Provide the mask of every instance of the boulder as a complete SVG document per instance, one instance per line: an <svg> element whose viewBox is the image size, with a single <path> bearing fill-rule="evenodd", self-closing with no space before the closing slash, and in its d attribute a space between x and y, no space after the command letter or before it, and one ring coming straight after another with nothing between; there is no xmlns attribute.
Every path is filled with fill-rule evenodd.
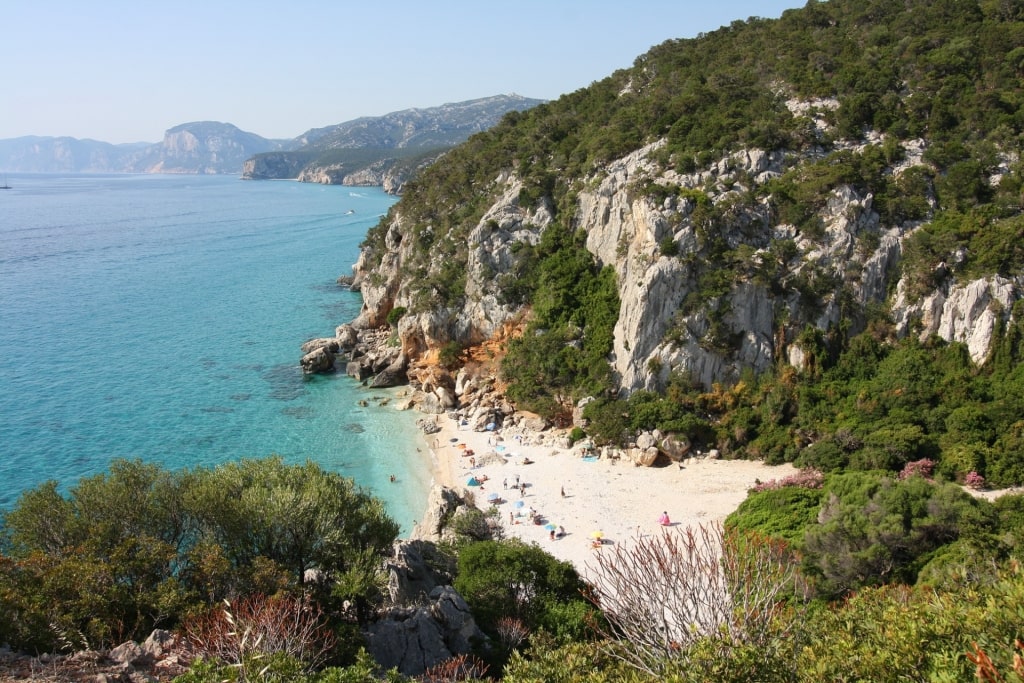
<svg viewBox="0 0 1024 683"><path fill-rule="evenodd" d="M656 439L652 433L644 431L636 437L636 447L642 450L648 449L656 445Z"/></svg>
<svg viewBox="0 0 1024 683"><path fill-rule="evenodd" d="M424 413L435 415L445 414L446 408L435 393L424 393L420 401L417 405L417 409Z"/></svg>
<svg viewBox="0 0 1024 683"><path fill-rule="evenodd" d="M127 641L109 651L108 654L109 659L122 664L132 665L140 661L145 660L148 656L139 645L139 644L133 641Z"/></svg>
<svg viewBox="0 0 1024 683"><path fill-rule="evenodd" d="M424 434L428 435L437 433L441 431L441 428L435 419L431 418L422 418L416 422L417 426L422 430Z"/></svg>
<svg viewBox="0 0 1024 683"><path fill-rule="evenodd" d="M377 372L370 384L370 388L381 388L397 386L407 383L407 372L406 374L407 362L407 357L400 352L388 357L390 361L384 369ZM374 363L374 369L378 367L378 363Z"/></svg>
<svg viewBox="0 0 1024 683"><path fill-rule="evenodd" d="M166 654L170 653L176 644L176 637L170 632L162 629L158 629L153 631L141 646L141 651L153 659L156 660L162 659Z"/></svg>
<svg viewBox="0 0 1024 683"><path fill-rule="evenodd" d="M383 388L399 386L406 382L406 377L404 369L396 368L393 364L386 368L374 376L369 386L372 388Z"/></svg>
<svg viewBox="0 0 1024 683"><path fill-rule="evenodd" d="M688 457L691 446L690 442L683 436L679 435L668 435L660 440L659 445L660 450L672 460L678 463Z"/></svg>
<svg viewBox="0 0 1024 683"><path fill-rule="evenodd" d="M485 636L480 630L463 598L450 586L434 588L429 597L432 603L415 608L394 608L382 619L366 628L367 649L382 669L395 669L408 676L420 676L429 668L457 655L470 653L478 643L485 641Z"/></svg>
<svg viewBox="0 0 1024 683"><path fill-rule="evenodd" d="M536 415L528 415L523 422L526 429L532 432L541 432L547 429L551 424L543 417Z"/></svg>
<svg viewBox="0 0 1024 683"><path fill-rule="evenodd" d="M337 353L340 349L339 341L335 338L317 338L308 341L302 345L301 350L303 354L308 354L319 349L326 348L332 353Z"/></svg>
<svg viewBox="0 0 1024 683"><path fill-rule="evenodd" d="M358 333L350 324L342 324L336 328L335 335L340 348L348 350L355 348L359 341Z"/></svg>
<svg viewBox="0 0 1024 683"><path fill-rule="evenodd" d="M319 373L333 371L335 356L327 347L320 347L304 355L300 361L303 372L307 374Z"/></svg>
<svg viewBox="0 0 1024 683"><path fill-rule="evenodd" d="M661 452L654 445L646 448L630 448L626 451L629 458L638 466L651 467L656 461Z"/></svg>
<svg viewBox="0 0 1024 683"><path fill-rule="evenodd" d="M345 371L347 376L351 377L361 382L369 376L369 369L360 361L354 361L347 362Z"/></svg>

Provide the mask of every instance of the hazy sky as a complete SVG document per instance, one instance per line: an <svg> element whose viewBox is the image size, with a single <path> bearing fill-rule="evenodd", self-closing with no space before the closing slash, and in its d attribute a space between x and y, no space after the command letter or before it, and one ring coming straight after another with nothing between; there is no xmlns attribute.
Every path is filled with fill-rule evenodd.
<svg viewBox="0 0 1024 683"><path fill-rule="evenodd" d="M669 38L687 38L749 16L778 17L785 9L804 6L806 0L485 0L353 2L349 0L184 0L154 3L143 0L3 0L0 24L0 139L31 135L89 138L111 142L159 141L167 128L190 121L220 120L269 138L292 138L312 128L414 107L428 107L505 93L552 100L631 65L636 57Z"/></svg>

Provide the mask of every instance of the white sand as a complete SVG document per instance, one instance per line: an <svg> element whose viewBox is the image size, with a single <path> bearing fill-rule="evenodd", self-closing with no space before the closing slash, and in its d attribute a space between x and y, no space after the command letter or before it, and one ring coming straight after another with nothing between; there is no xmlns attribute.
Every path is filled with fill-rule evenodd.
<svg viewBox="0 0 1024 683"><path fill-rule="evenodd" d="M595 567L594 554L614 544L628 544L639 536L662 532L656 519L666 511L675 528L722 520L740 504L757 480L765 481L785 477L797 471L791 465L769 466L754 461L688 460L681 469L677 464L654 468L637 467L627 460L584 461L576 451L554 449L549 446L519 445L512 432L499 432L501 446L514 456L506 457L487 444L496 434L461 429L445 416L437 417L443 431L427 438L435 453L438 481L455 489L473 491L479 508L488 509L487 496L497 492L506 502L497 505L507 536L538 544L559 559L571 562L583 576L591 575ZM564 527L566 536L552 541L545 526L531 524L525 516L531 506L547 522ZM472 468L464 450L450 440L454 437L474 452L478 467ZM603 531L605 546L592 548L591 532ZM510 520L516 501L524 501L523 517ZM489 479L481 486L466 486L468 478L483 475ZM524 496L512 488L516 476L527 485ZM534 460L533 464L523 464L524 457Z"/></svg>

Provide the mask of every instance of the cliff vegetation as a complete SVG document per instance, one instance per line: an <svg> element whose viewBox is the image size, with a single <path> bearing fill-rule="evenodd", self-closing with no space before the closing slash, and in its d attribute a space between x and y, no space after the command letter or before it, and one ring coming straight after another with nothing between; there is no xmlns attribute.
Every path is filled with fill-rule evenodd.
<svg viewBox="0 0 1024 683"><path fill-rule="evenodd" d="M1022 279L1021 50L1024 27L1020 5L1010 2L853 2L834 0L787 12L779 20L743 20L695 39L667 41L604 80L528 111L508 114L497 127L474 136L414 179L389 215L367 235L354 277L366 303L356 326L380 326L394 307L407 311L397 328L404 350L413 360L432 348L467 348L516 326L501 371L515 404L566 424L579 400L589 397L590 434L605 442L626 442L640 429L660 428L727 455L848 468L897 470L913 459L933 458L943 476L962 481L972 472L999 486L1024 482L1024 467L1016 456L1016 377ZM972 410L980 417L966 430L958 420Z"/></svg>

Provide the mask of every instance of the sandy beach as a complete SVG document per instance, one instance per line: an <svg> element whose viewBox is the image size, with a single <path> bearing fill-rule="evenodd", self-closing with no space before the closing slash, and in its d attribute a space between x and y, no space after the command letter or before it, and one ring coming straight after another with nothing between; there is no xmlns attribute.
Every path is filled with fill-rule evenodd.
<svg viewBox="0 0 1024 683"><path fill-rule="evenodd" d="M462 428L447 416L437 416L442 431L427 438L435 456L438 482L456 489L472 491L481 510L489 508L488 497L496 493L504 502L496 504L507 536L538 544L557 558L571 562L585 577L595 569L594 554L615 544L628 544L639 537L664 531L657 519L666 512L673 528L722 520L746 498L748 489L758 482L785 477L797 471L791 465L767 466L760 462L696 459L663 467L640 467L627 460L583 458L577 450L535 444L538 435L504 429L497 432L477 432ZM565 536L551 540L547 523L564 528ZM604 542L601 548L592 547L593 532L602 532ZM532 524L527 517L531 508L543 519L542 525ZM480 486L468 486L469 477L487 478ZM516 482L527 485L523 492L514 488Z"/></svg>

